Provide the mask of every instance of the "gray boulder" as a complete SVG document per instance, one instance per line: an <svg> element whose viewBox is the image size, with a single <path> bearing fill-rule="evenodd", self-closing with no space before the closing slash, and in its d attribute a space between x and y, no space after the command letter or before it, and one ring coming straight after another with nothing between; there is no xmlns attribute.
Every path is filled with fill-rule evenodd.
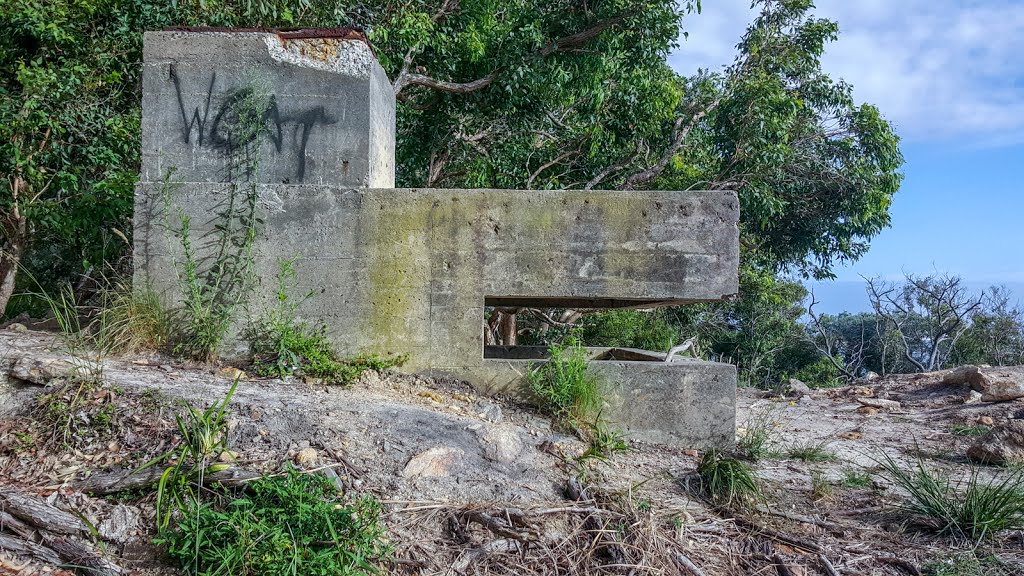
<svg viewBox="0 0 1024 576"><path fill-rule="evenodd" d="M1010 420L1006 423L995 427L967 450L967 458L973 462L991 465L1009 465L1024 464L1024 420Z"/></svg>

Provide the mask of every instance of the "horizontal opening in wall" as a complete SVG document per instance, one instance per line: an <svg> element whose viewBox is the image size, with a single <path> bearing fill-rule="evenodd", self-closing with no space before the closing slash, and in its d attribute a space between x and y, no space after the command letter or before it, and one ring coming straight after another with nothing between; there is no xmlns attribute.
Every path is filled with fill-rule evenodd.
<svg viewBox="0 0 1024 576"><path fill-rule="evenodd" d="M483 313L483 358L487 359L532 361L545 360L549 357L547 343L563 341L578 330L584 318L595 318L605 311L634 309L639 310L658 308L675 302L641 299L554 297L487 296ZM586 347L588 361L664 361L665 353L623 347L601 346L597 341Z"/></svg>
<svg viewBox="0 0 1024 576"><path fill-rule="evenodd" d="M597 309L651 308L663 306L691 303L690 301L680 300L637 299L621 298L601 298L570 296L566 297L507 296L486 296L485 301L485 307L550 308Z"/></svg>
<svg viewBox="0 0 1024 576"><path fill-rule="evenodd" d="M616 348L586 347L588 361L637 361L664 362L665 355L661 353L636 349ZM490 345L484 347L484 358L500 360L545 360L549 358L548 348L543 346L512 346Z"/></svg>

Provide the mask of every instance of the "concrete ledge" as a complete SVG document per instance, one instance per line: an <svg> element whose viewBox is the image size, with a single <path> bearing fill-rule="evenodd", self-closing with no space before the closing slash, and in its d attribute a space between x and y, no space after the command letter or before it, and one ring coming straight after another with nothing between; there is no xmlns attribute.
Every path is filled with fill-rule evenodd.
<svg viewBox="0 0 1024 576"><path fill-rule="evenodd" d="M737 375L735 365L684 359L668 363L652 361L590 361L589 367L601 380L607 405L602 415L613 425L622 428L632 439L698 449L729 447L734 442ZM449 374L468 379L482 390L524 390L523 375L538 361L506 359L485 359L481 365L452 368L445 370L431 370L433 374Z"/></svg>

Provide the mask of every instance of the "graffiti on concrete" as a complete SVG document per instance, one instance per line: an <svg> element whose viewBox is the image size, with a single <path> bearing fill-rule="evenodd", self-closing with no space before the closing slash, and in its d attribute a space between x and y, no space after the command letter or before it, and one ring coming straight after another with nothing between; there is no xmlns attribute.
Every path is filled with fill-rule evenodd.
<svg viewBox="0 0 1024 576"><path fill-rule="evenodd" d="M181 134L183 143L192 145L194 132L196 144L201 147L209 147L230 156L252 144L258 139L265 137L271 142L277 154L289 154L295 157L294 181L303 182L306 169L306 149L312 130L317 126L336 124L337 120L328 114L322 105L282 114L274 94L257 98L252 87L242 87L227 91L214 107L216 72L211 73L210 80L202 104L193 106L190 117L176 69L172 64L170 75L174 87L182 123ZM259 110L250 109L254 101L258 102Z"/></svg>

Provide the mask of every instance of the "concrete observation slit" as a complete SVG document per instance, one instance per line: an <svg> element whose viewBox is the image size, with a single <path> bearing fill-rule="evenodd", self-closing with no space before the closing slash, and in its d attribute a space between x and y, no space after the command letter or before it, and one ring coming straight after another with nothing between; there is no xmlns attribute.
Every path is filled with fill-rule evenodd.
<svg viewBox="0 0 1024 576"><path fill-rule="evenodd" d="M136 283L149 283L171 303L181 300L175 273L183 253L166 223L182 216L190 218L195 247L216 230L216 215L239 188L254 195L259 227L251 254L258 282L245 310L254 315L275 301L275 277L282 261L294 261L303 292L315 292L297 311L305 322L324 325L339 354L410 354L407 371L464 378L484 393L521 392L526 366L543 359L543 351L484 346L484 306L606 309L641 308L717 301L737 292L739 202L732 191L618 191L395 188L395 99L392 84L363 37L346 28L335 33L187 29L145 33L142 110L142 172L136 189L134 225ZM635 438L690 447L722 446L734 438L736 371L731 365L695 360L660 362L656 352L594 348L592 366L607 384L605 416ZM268 126L242 140L232 121L256 117ZM226 356L247 354L244 343L235 338L227 343ZM243 166L233 152L244 145L248 155ZM255 116L243 107L261 105Z"/></svg>

